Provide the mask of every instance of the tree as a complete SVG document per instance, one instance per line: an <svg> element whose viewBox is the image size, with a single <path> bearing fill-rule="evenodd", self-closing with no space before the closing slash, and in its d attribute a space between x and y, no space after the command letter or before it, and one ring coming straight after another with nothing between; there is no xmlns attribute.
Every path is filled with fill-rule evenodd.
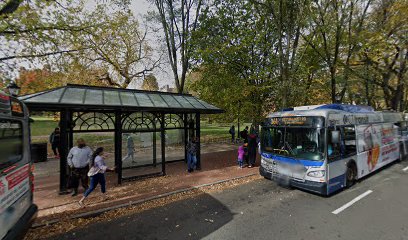
<svg viewBox="0 0 408 240"><path fill-rule="evenodd" d="M117 5L120 1L112 1L113 4L102 4L97 1L95 10L89 10L84 7L85 0L68 0L63 2L39 0L35 1L18 1L8 0L0 3L0 39L4 44L0 48L0 67L11 76L15 68L22 63L37 65L49 61L52 68L58 72L64 72L64 69L55 69L63 63L68 65L80 63L83 67L87 66L91 72L95 69L106 69L98 77L103 83L108 82L113 86L126 87L136 79L142 78L160 64L160 57L153 61L152 50L146 39L147 31L140 30L140 25L130 11L118 10Z"/></svg>
<svg viewBox="0 0 408 240"><path fill-rule="evenodd" d="M280 107L287 107L293 104L292 100L291 92L294 93L293 89L299 79L302 70L299 66L303 60L304 54L301 52L307 50L307 48L301 48L300 41L301 33L306 31L306 14L311 2L307 0L296 0L292 1L278 0L270 0L258 1L254 0L255 6L256 8L265 19L270 16L271 21L266 27L274 29L273 30L272 34L267 35L269 41L276 44L276 52L274 52L278 61L277 74L280 82L281 100L279 104Z"/></svg>
<svg viewBox="0 0 408 240"><path fill-rule="evenodd" d="M158 11L158 19L162 25L169 58L169 62L174 76L175 85L179 93L183 93L187 71L190 69L190 63L192 51L191 37L197 27L202 8L202 0L153 0L154 3Z"/></svg>
<svg viewBox="0 0 408 240"><path fill-rule="evenodd" d="M159 89L158 83L156 77L154 75L150 74L146 76L143 81L142 88L143 90L154 91L158 91Z"/></svg>
<svg viewBox="0 0 408 240"><path fill-rule="evenodd" d="M29 70L24 68L20 68L19 73L19 77L15 81L21 88L20 94L23 95L27 94L31 94L42 91L66 85L67 84L78 84L100 86L110 86L108 82L99 81L98 76L101 74L102 70L97 68L87 68L83 66L77 62L73 62L68 65L65 65L65 69L62 71L53 71L49 65L46 65L42 68L33 69Z"/></svg>
<svg viewBox="0 0 408 240"><path fill-rule="evenodd" d="M83 7L83 1L79 1L69 0L64 2L64 5L56 1L47 1L43 0L33 1L8 0L0 2L0 39L3 43L0 49L0 63L4 66L11 64L13 60L30 59L76 52L83 48L73 49L66 45L66 41L61 41L68 35L76 32L80 32L90 27L92 23L80 20L77 15Z"/></svg>
<svg viewBox="0 0 408 240"><path fill-rule="evenodd" d="M139 23L130 11L119 11L106 15L107 10L104 5L99 5L95 11L86 15L87 19L92 19L92 22L100 22L97 27L93 27L87 30L77 34L74 44L76 49L81 45L84 49L81 54L83 61L90 65L103 66L107 71L99 77L114 86L126 88L137 79L142 78L160 65L160 57L157 59L153 59L153 51L146 38L147 34L147 30L141 31Z"/></svg>
<svg viewBox="0 0 408 240"><path fill-rule="evenodd" d="M193 36L194 44L194 60L200 65L194 70L200 72L202 78L191 85L201 98L208 100L227 110L226 116L248 120L256 122L261 120L266 111L279 107L272 100L280 89L271 87L277 80L276 64L278 60L274 54L274 46L278 38L273 34L274 28L271 19L262 11L254 11L255 5L250 1L234 1L216 1L204 11L200 19L199 27Z"/></svg>
<svg viewBox="0 0 408 240"><path fill-rule="evenodd" d="M347 89L347 82L349 74L350 64L351 59L358 49L355 40L363 29L364 24L367 19L367 11L371 4L372 0L348 0L334 1L320 0L313 2L311 10L308 14L310 18L309 29L303 36L304 40L312 47L325 63L330 75L331 96L332 102L337 102L336 97L338 97L342 100ZM344 66L343 79L343 87L339 93L337 89L339 81L339 66Z"/></svg>
<svg viewBox="0 0 408 240"><path fill-rule="evenodd" d="M368 76L362 74L357 71L354 71L355 74L364 79L370 84L376 85L382 89L386 107L395 110L405 110L406 93L408 66L407 67L408 57L408 44L407 40L408 24L405 17L408 13L408 2L401 0L389 0L382 1L375 5L374 10L370 18L370 23L367 27L364 33L364 39L361 43L363 47L360 53L360 62L370 71L374 72Z"/></svg>
<svg viewBox="0 0 408 240"><path fill-rule="evenodd" d="M308 6L308 1L297 1L289 3L282 0L252 1L216 1L204 11L200 19L199 26L193 37L195 47L194 56L199 65L194 71L199 71L201 79L193 83L191 87L202 98L217 104L227 111L226 115L241 119L246 115L252 122L260 121L268 112L290 106L311 99L324 102L326 95L317 92L312 88L317 85L320 90L322 79L315 80L321 75L320 68L321 64L318 58L308 45L301 45L300 38L300 33L305 31L305 10Z"/></svg>

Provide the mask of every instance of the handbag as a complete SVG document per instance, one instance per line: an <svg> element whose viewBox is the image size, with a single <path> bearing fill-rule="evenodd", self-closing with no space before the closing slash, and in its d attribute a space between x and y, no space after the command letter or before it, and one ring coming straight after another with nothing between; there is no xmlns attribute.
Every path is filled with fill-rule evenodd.
<svg viewBox="0 0 408 240"><path fill-rule="evenodd" d="M99 167L93 166L92 166L88 172L88 177L91 177L97 174L98 172L99 174L100 169Z"/></svg>

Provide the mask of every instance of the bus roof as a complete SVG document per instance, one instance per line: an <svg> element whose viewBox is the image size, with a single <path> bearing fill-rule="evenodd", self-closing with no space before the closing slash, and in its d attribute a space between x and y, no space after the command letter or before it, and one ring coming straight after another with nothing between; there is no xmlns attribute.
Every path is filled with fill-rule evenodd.
<svg viewBox="0 0 408 240"><path fill-rule="evenodd" d="M339 125L362 124L374 123L387 122L398 122L406 120L406 116L402 113L398 112L386 111L374 111L373 107L360 105L336 104L328 104L326 105L317 105L297 107L290 109L285 109L284 111L276 112L269 114L267 118L291 117L306 116L322 117L326 118L326 125L329 126Z"/></svg>

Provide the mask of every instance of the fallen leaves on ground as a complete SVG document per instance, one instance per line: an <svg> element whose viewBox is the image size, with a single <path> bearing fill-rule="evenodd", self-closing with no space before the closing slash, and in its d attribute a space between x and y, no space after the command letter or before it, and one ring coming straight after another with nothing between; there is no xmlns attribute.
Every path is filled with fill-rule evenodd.
<svg viewBox="0 0 408 240"><path fill-rule="evenodd" d="M29 230L24 240L39 239L43 239L68 232L75 229L82 228L90 224L98 222L111 221L112 219L142 212L153 208L162 207L170 203L196 197L205 193L212 193L235 187L262 178L258 175L253 175L255 176L246 177L208 186L187 191L156 199L139 204L113 210L104 213L96 217L90 218L84 218L70 219L68 214L62 215L60 222ZM206 220L211 223L215 222L211 219L206 219Z"/></svg>

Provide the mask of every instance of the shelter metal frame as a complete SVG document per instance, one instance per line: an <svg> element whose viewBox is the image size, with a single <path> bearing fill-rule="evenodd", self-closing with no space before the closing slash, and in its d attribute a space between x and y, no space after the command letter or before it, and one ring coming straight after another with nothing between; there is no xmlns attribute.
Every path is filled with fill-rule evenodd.
<svg viewBox="0 0 408 240"><path fill-rule="evenodd" d="M61 143L60 152L60 193L66 192L67 184L67 157L69 149L74 145L74 133L97 132L114 132L114 141L115 161L118 185L127 180L155 175L166 175L166 130L182 130L184 143L184 160L187 159L186 141L194 136L200 141L200 120L201 114L209 114L222 113L222 110L192 96L187 94L180 94L135 90L77 85L67 85L67 86L21 97L20 98L28 107L32 111L49 111L60 112ZM161 172L144 174L128 177L123 177L122 154L122 133L143 133L153 132L153 166L161 165ZM157 162L156 133L160 133L161 143L161 164ZM197 154L197 167L201 168L200 143ZM96 96L87 96L91 93ZM92 103L86 102L92 100Z"/></svg>

